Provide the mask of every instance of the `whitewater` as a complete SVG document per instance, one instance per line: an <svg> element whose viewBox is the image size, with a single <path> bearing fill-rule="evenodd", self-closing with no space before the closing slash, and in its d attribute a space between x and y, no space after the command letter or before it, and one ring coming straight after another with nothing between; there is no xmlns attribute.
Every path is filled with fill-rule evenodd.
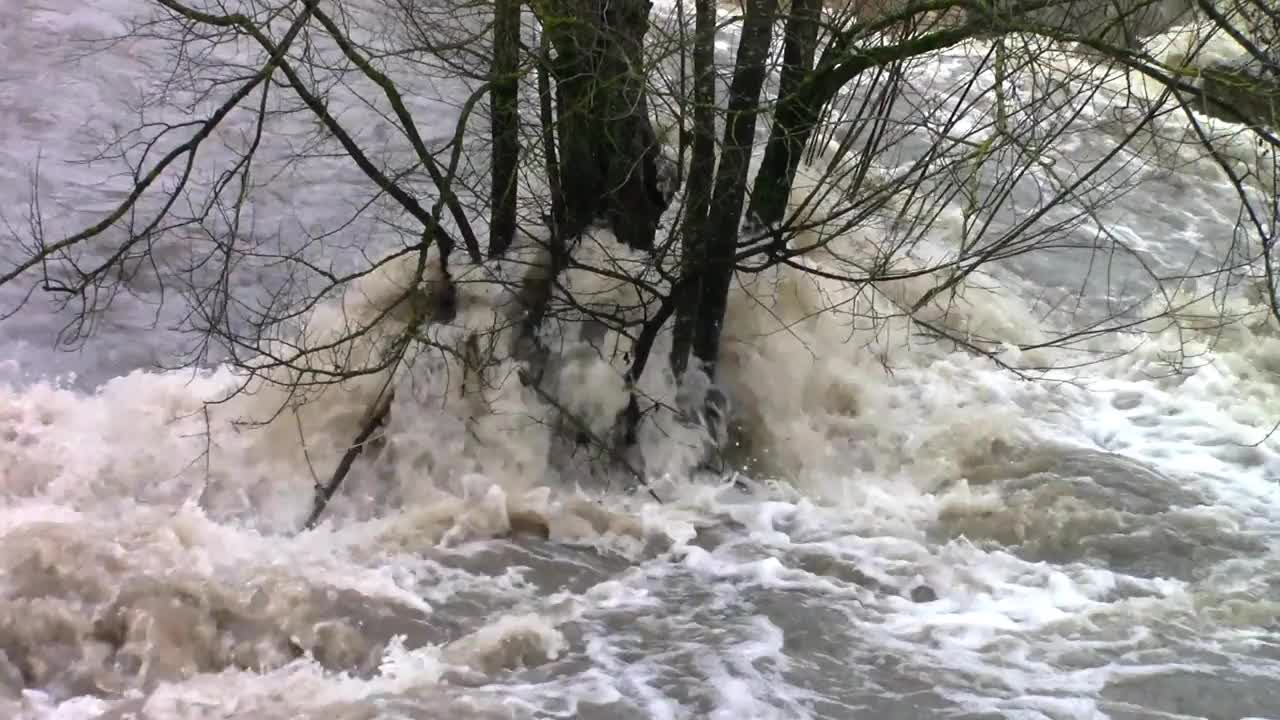
<svg viewBox="0 0 1280 720"><path fill-rule="evenodd" d="M1181 309L1182 320L1088 341L1099 362L1033 381L948 344L923 342L902 322L852 327L812 311L826 302L909 302L929 289L928 277L886 283L881 299L780 271L736 288L727 324L726 381L752 452L725 478L689 473L695 441L672 424L642 437L657 501L619 485L600 488L545 460L557 447L536 404L509 383L483 397L484 412L428 357L398 389L379 452L358 467L315 531L297 532L321 480L350 441L382 378L363 378L277 416L285 401L271 387L221 403L241 382L226 366L162 371L184 339L166 330L181 309L157 303L159 289L141 274L97 321L96 335L74 351L51 349L67 314L38 295L0 327L0 717L26 720L220 718L699 718L1224 719L1280 719L1280 438L1270 432L1280 419L1280 330L1256 297L1204 298ZM23 217L35 167L63 231L120 201L95 167L65 162L89 155L164 57L143 41L118 43L87 57L73 41L115 35L139 5L130 0L11 0L0 7L0 177L6 219ZM1170 171L1152 171L1108 212L1107 231L1176 269L1232 243L1236 197L1209 159L1187 156ZM1071 285L1072 261L1025 258L1012 265L999 294L977 282L937 317L965 332L1008 340L1002 362L1033 367L1063 360L1054 347L1016 351L1045 337L1040 291ZM321 163L320 173L281 180L256 211L266 232L319 234L345 222L340 198L363 182L349 167ZM411 277L409 261L391 263L316 312L315 332L339 332L343 321L379 314ZM606 364L567 362L559 382L593 389L570 399L588 417L613 417L624 389ZM457 327L489 324L498 300L463 285ZM965 73L967 48L938 59L927 73L941 83ZM421 99L415 110L453 120L457 107ZM872 226L841 240L855 250L877 240ZM609 255L609 238L588 238L579 252ZM644 389L658 397L674 392L657 371ZM12 286L0 291L6 311L23 299ZM373 223L345 228L353 239L374 234ZM321 248L339 256L363 240ZM937 232L961 224L957 209Z"/></svg>

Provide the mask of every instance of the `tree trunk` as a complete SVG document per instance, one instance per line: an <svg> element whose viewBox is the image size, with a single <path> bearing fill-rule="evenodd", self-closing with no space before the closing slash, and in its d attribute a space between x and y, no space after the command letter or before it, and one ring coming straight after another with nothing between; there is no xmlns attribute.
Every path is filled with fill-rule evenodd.
<svg viewBox="0 0 1280 720"><path fill-rule="evenodd" d="M512 356L529 364L529 376L535 382L541 383L549 352L540 340L538 335L552 299L556 280L567 264L568 255L563 231L565 210L559 179L560 173L556 147L551 81L548 66L550 62L550 41L545 31L541 39L537 81L542 142L550 204L549 212L545 218L549 232L547 260L543 267L530 270L525 277L520 292L520 305L523 313Z"/></svg>
<svg viewBox="0 0 1280 720"><path fill-rule="evenodd" d="M849 35L835 37L813 69L797 74L794 90L782 89L774 115L774 121L752 193L753 201L749 217L766 227L776 226L784 218L790 192L803 152L811 137L824 107L838 91L860 73L872 67L889 65L896 62L953 46L979 34L987 26L986 22L971 21L959 26L907 37L892 45L859 47Z"/></svg>
<svg viewBox="0 0 1280 720"><path fill-rule="evenodd" d="M800 160L822 107L828 98L816 96L812 89L805 86L805 81L810 80L815 56L821 0L793 0L791 12L787 22L777 105L768 145L754 184L748 217L768 228L780 223L786 213L790 192Z"/></svg>
<svg viewBox="0 0 1280 720"><path fill-rule="evenodd" d="M680 297L676 298L676 318L674 323L670 365L677 378L681 377L686 369L693 338L696 308L700 293L700 268L707 263L706 246L703 242L715 169L715 93L714 48L716 17L716 0L696 0L694 42L692 51L694 80L693 84L692 154L686 188L685 213L682 224L681 277L687 280L679 286Z"/></svg>
<svg viewBox="0 0 1280 720"><path fill-rule="evenodd" d="M540 60L537 72L537 85L539 97L539 108L546 175L550 197L551 246L553 263L563 251L563 235L561 231L565 215L563 196L560 184L560 165L557 155L555 136L555 119L553 107L553 92L551 88L550 67L552 61L550 38L544 30L540 39Z"/></svg>
<svg viewBox="0 0 1280 720"><path fill-rule="evenodd" d="M805 149L829 96L808 88L781 99L776 107L773 127L754 183L749 218L767 228L776 227L785 217L791 190Z"/></svg>
<svg viewBox="0 0 1280 720"><path fill-rule="evenodd" d="M553 0L545 10L545 24L556 52L558 124L561 158L561 180L566 214L564 232L572 237L596 222L604 220L621 243L637 249L652 249L659 219L669 203L659 184L660 151L648 111L642 47L648 28L648 0Z"/></svg>
<svg viewBox="0 0 1280 720"><path fill-rule="evenodd" d="M723 146L704 237L708 261L704 266L692 351L710 377L714 378L728 294L733 277L738 235L745 198L747 177L753 147L761 88L763 84L774 16L779 0L747 0L745 18L741 34L730 91Z"/></svg>
<svg viewBox="0 0 1280 720"><path fill-rule="evenodd" d="M490 98L491 106L492 166L490 237L488 252L490 257L500 256L509 248L514 238L516 224L517 174L519 159L519 137L518 76L520 44L520 0L495 0L494 43L492 63Z"/></svg>

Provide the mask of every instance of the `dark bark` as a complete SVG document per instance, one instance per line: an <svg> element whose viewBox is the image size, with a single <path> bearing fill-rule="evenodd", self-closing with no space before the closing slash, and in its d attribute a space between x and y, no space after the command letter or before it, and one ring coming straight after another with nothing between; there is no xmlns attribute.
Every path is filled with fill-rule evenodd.
<svg viewBox="0 0 1280 720"><path fill-rule="evenodd" d="M776 107L773 127L753 188L749 218L765 227L776 227L785 217L791 190L805 149L815 128L823 107L830 98L811 89L782 98Z"/></svg>
<svg viewBox="0 0 1280 720"><path fill-rule="evenodd" d="M550 211L546 219L549 233L547 262L543 267L531 270L524 279L519 298L523 315L513 355L530 365L533 381L541 382L548 352L537 336L549 308L557 278L567 264L568 256L563 229L565 213L564 202L560 184L560 168L556 146L551 80L548 68L550 60L550 40L544 32L541 42L539 67L537 73L540 119L546 171L550 198Z"/></svg>
<svg viewBox="0 0 1280 720"><path fill-rule="evenodd" d="M685 0L677 0L677 24L679 28L679 71L680 83L679 87L678 148L676 164L676 177L675 184L677 188L683 186L686 159L691 143L691 132L687 118L689 95L688 82L689 78L688 65L690 53L683 52L683 48L690 47L685 14ZM698 53L698 47L692 47L692 54ZM695 25L697 14L697 1L695 0Z"/></svg>
<svg viewBox="0 0 1280 720"><path fill-rule="evenodd" d="M669 203L658 183L660 152L648 110L642 47L648 28L648 0L555 0L546 11L557 18L546 25L556 52L558 128L561 156L561 182L565 203L565 235L573 236L597 221L605 221L620 242L637 249L652 249L659 219Z"/></svg>
<svg viewBox="0 0 1280 720"><path fill-rule="evenodd" d="M519 159L519 143L518 74L520 43L520 0L495 0L494 41L490 90L491 110L492 168L490 235L488 253L490 257L501 256L513 242L516 226L517 174Z"/></svg>
<svg viewBox="0 0 1280 720"><path fill-rule="evenodd" d="M761 90L766 73L766 64L773 20L778 0L748 0L729 96L724 140L705 231L707 261L703 269L693 343L693 354L710 376L714 378L723 321L734 270L734 259L746 192L747 175L752 152Z"/></svg>
<svg viewBox="0 0 1280 720"><path fill-rule="evenodd" d="M312 530L316 528L325 509L344 481L354 463L363 452L374 432L384 424L389 416L392 403L394 399L394 391L385 387L375 401L352 443L345 452L329 481L322 485L317 482L312 510L302 527L306 530Z"/></svg>
<svg viewBox="0 0 1280 720"><path fill-rule="evenodd" d="M860 48L851 35L835 37L814 68L801 74L795 81L795 90L780 93L769 138L752 193L753 199L749 217L766 227L775 226L782 221L799 164L823 110L841 88L865 70L950 47L982 33L987 25L987 21L971 19L963 25L909 37L896 44Z"/></svg>
<svg viewBox="0 0 1280 720"><path fill-rule="evenodd" d="M680 284L688 278L678 281L671 295L663 300L655 314L644 323L631 350L631 365L625 376L629 391L629 403L622 416L624 442L629 448L637 443L639 435L639 425L644 415L640 411L635 385L644 372L648 360L659 333L676 309L679 301L682 296Z"/></svg>
<svg viewBox="0 0 1280 720"><path fill-rule="evenodd" d="M573 50L559 50L556 63L556 127L561 166L560 181L565 202L564 229L568 235L577 235L594 222L601 212L602 189L607 168L597 158L597 148L601 143L597 135L601 129L592 117L592 82L590 70L582 71L581 66L590 64L590 58L578 59L578 55L586 54Z"/></svg>
<svg viewBox="0 0 1280 720"><path fill-rule="evenodd" d="M792 184L801 158L821 109L827 99L804 86L814 65L821 0L793 0L790 14L787 21L778 96L779 100L774 116L770 141L754 184L748 216L765 227L780 223L785 214Z"/></svg>
<svg viewBox="0 0 1280 720"><path fill-rule="evenodd" d="M682 222L682 262L681 277L687 279L672 291L677 293L670 364L677 378L683 375L692 345L695 313L700 291L700 269L707 261L705 244L700 241L704 235L715 169L715 92L714 47L716 16L716 0L695 0L695 32L692 53L693 67L692 152L686 188L684 215Z"/></svg>

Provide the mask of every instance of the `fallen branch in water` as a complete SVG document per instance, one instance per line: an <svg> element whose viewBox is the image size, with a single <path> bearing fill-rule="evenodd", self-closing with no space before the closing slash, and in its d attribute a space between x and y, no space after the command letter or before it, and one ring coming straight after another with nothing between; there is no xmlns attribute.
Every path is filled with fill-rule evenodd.
<svg viewBox="0 0 1280 720"><path fill-rule="evenodd" d="M394 395L394 391L384 387L360 431L351 445L344 454L328 483L323 486L317 485L314 507L304 526L304 530L313 530L317 525L320 517L330 501L341 485L356 460L373 434L385 421L389 414Z"/></svg>
<svg viewBox="0 0 1280 720"><path fill-rule="evenodd" d="M579 432L598 446L605 449L616 463L629 473L638 485L644 487L649 495L661 505L662 501L646 480L641 472L632 465L613 445L606 442L594 434L586 422L566 409L537 384L535 380L526 370L522 369L519 372L519 380L526 386L531 388L546 402L558 411L565 417L569 418Z"/></svg>

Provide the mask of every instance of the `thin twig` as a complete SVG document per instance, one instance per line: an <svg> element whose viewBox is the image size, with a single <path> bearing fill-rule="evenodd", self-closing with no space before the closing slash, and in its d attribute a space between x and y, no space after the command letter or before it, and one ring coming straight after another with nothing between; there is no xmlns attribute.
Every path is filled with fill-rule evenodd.
<svg viewBox="0 0 1280 720"><path fill-rule="evenodd" d="M306 465L313 481L313 486L318 493L322 488L318 475L312 462L301 420L298 410L298 405L295 404L291 409L294 419L300 445Z"/></svg>

